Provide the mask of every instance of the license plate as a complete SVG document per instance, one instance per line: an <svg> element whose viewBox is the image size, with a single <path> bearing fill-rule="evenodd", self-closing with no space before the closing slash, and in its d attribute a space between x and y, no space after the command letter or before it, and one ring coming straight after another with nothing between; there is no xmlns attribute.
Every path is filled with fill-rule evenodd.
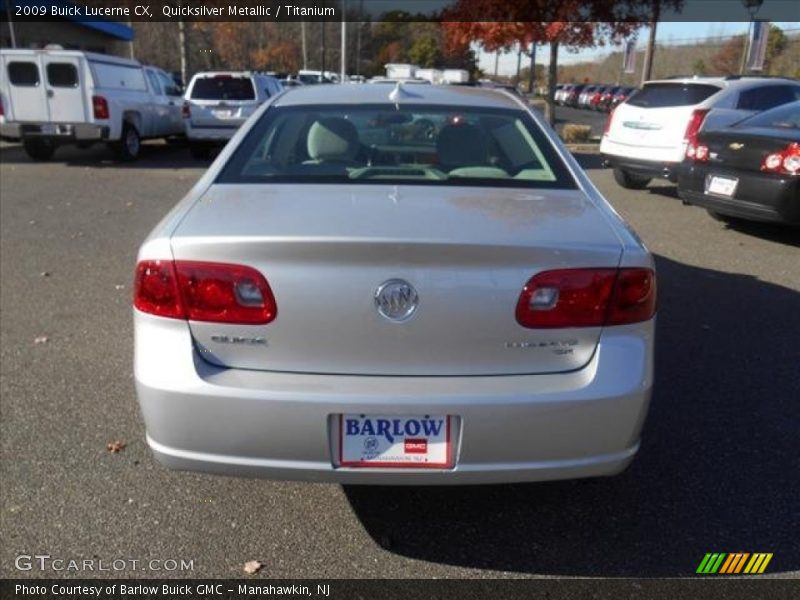
<svg viewBox="0 0 800 600"><path fill-rule="evenodd" d="M706 180L706 193L726 197L731 197L734 195L738 182L738 178L732 178L713 175Z"/></svg>
<svg viewBox="0 0 800 600"><path fill-rule="evenodd" d="M213 113L215 117L223 119L227 119L232 118L233 114L231 110L214 110Z"/></svg>
<svg viewBox="0 0 800 600"><path fill-rule="evenodd" d="M57 132L57 126L53 123L45 123L41 125L40 130L42 134L47 135L55 135Z"/></svg>
<svg viewBox="0 0 800 600"><path fill-rule="evenodd" d="M415 468L449 468L453 466L453 460L451 429L451 416L435 416L429 415L419 416L355 415L344 414L339 416L339 465L346 467Z"/></svg>

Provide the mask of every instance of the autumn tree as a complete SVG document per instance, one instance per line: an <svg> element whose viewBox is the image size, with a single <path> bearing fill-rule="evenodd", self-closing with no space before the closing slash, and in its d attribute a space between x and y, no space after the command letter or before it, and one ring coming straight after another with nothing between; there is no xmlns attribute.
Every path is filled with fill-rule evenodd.
<svg viewBox="0 0 800 600"><path fill-rule="evenodd" d="M747 38L743 35L738 35L730 38L711 59L712 66L717 74L732 75L740 73ZM788 39L781 28L774 25L770 25L764 64L762 71L765 75L772 75L774 64L788 46Z"/></svg>
<svg viewBox="0 0 800 600"><path fill-rule="evenodd" d="M554 96L558 70L557 59L560 46L570 50L601 45L607 42L619 42L634 31L643 23L667 8L680 9L683 0L649 0L636 2L629 0L531 0L523 3L517 0L460 0L444 14L443 28L449 49L467 46L476 41L487 51L506 50L517 44L526 47L532 43L547 43L550 47L550 59L546 115L552 125L555 119Z"/></svg>

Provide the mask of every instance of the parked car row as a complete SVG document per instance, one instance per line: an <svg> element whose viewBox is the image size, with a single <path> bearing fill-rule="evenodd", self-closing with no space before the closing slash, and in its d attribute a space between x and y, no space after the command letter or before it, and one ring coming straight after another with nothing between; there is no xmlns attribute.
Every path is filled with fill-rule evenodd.
<svg viewBox="0 0 800 600"><path fill-rule="evenodd" d="M139 156L142 140L156 138L176 139L187 137L192 155L205 159L213 146L224 145L259 105L282 91L283 87L275 77L252 72L210 72L195 74L184 92L172 76L157 67L142 65L134 60L85 52L59 49L3 49L0 53L0 137L21 140L27 154L34 160L49 160L60 145L74 144L85 148L99 142L108 143L122 160L134 160Z"/></svg>
<svg viewBox="0 0 800 600"><path fill-rule="evenodd" d="M634 87L614 85L586 84L557 84L554 100L558 105L607 112L626 100L638 89Z"/></svg>
<svg viewBox="0 0 800 600"><path fill-rule="evenodd" d="M678 193L686 202L706 207L717 217L735 217L800 224L800 82L792 79L758 77L694 78L648 81L639 92L615 108L609 115L600 148L604 161L614 169L614 177L618 184L628 189L643 189L654 178L665 178L679 185Z"/></svg>

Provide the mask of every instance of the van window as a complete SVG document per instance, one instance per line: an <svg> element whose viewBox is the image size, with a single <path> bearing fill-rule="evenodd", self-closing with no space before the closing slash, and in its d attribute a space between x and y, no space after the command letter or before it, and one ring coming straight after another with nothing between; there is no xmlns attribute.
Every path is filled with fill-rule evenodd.
<svg viewBox="0 0 800 600"><path fill-rule="evenodd" d="M78 73L76 67L70 63L50 63L46 66L48 82L52 87L78 87Z"/></svg>
<svg viewBox="0 0 800 600"><path fill-rule="evenodd" d="M232 100L236 101L251 100L255 99L255 91L252 83L250 77L240 77L224 75L215 75L217 76L199 77L194 81L192 88L191 98L201 100Z"/></svg>
<svg viewBox="0 0 800 600"><path fill-rule="evenodd" d="M695 105L701 103L712 95L720 91L719 87L707 84L660 83L647 84L636 94L627 101L628 105L646 108L657 108Z"/></svg>
<svg viewBox="0 0 800 600"><path fill-rule="evenodd" d="M27 86L31 87L39 85L39 73L37 65L31 62L17 62L10 62L7 67L8 76L11 83L16 86Z"/></svg>

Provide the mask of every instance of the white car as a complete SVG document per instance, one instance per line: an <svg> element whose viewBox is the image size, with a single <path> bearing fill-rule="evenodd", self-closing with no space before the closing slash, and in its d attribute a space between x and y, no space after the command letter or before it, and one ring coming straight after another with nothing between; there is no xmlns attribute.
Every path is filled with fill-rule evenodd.
<svg viewBox="0 0 800 600"><path fill-rule="evenodd" d="M757 112L800 99L800 83L792 79L749 77L672 79L646 82L642 89L617 106L609 115L601 142L600 151L606 163L613 167L615 180L623 187L631 189L644 189L653 177L664 177L673 182L677 181L678 167L685 157L691 153L699 130L713 130L730 125Z"/></svg>
<svg viewBox="0 0 800 600"><path fill-rule="evenodd" d="M182 107L185 129L191 153L195 158L206 159L213 147L224 145L235 133L240 126L266 101L282 91L284 86L274 77L252 72L203 72L195 74L186 90Z"/></svg>
<svg viewBox="0 0 800 600"><path fill-rule="evenodd" d="M656 285L653 257L602 196L550 128L519 97L471 86L306 85L272 99L247 122L185 199L155 228L139 250L134 289L135 381L149 444L158 459L171 468L296 480L375 484L476 484L614 475L627 467L636 452L653 385Z"/></svg>
<svg viewBox="0 0 800 600"><path fill-rule="evenodd" d="M26 49L2 49L0 53L0 136L21 140L28 155L35 160L49 160L59 145L74 143L85 147L97 142L109 142L123 160L132 160L138 157L142 139L183 136L184 129L181 117L181 91L173 79L161 69L118 57L61 49L30 50Z"/></svg>

